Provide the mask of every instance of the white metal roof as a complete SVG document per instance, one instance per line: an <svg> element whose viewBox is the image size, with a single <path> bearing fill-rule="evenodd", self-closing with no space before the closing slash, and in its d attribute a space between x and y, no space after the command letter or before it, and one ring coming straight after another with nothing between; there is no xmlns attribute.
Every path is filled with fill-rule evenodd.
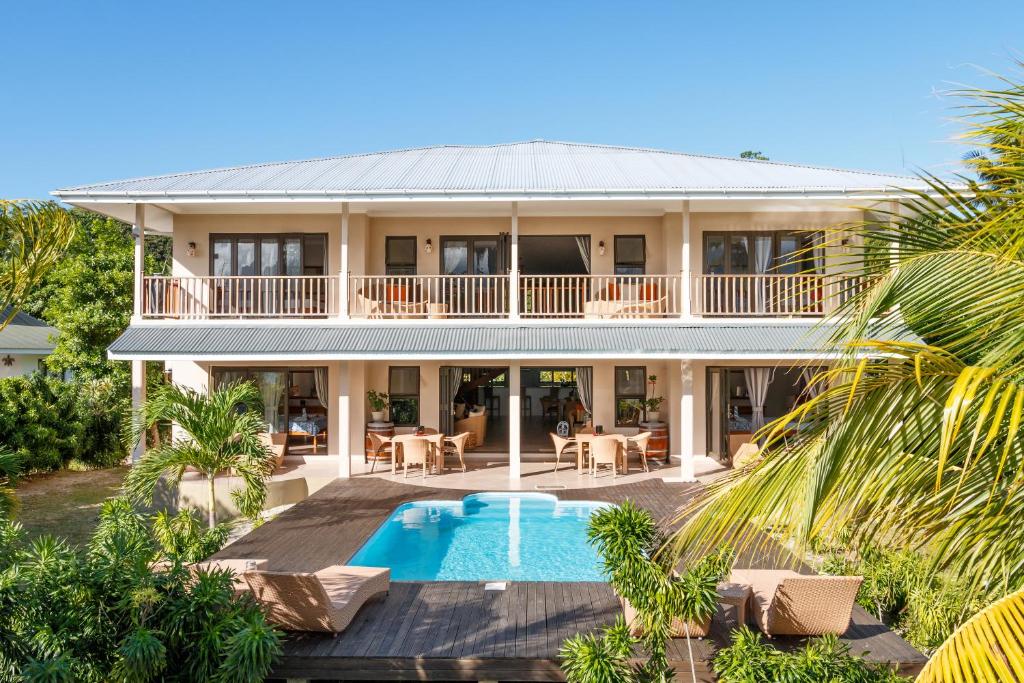
<svg viewBox="0 0 1024 683"><path fill-rule="evenodd" d="M699 155L650 149L537 140L484 146L447 145L295 161L259 164L130 179L64 188L52 193L67 201L135 200L142 201L226 198L265 200L269 198L372 199L451 197L465 198L552 197L631 197L770 196L782 194L835 195L894 192L898 189L923 187L919 178L777 162Z"/></svg>
<svg viewBox="0 0 1024 683"><path fill-rule="evenodd" d="M51 353L55 347L54 340L59 333L57 329L50 326L46 323L23 312L18 312L7 327L0 331L0 353L43 355Z"/></svg>

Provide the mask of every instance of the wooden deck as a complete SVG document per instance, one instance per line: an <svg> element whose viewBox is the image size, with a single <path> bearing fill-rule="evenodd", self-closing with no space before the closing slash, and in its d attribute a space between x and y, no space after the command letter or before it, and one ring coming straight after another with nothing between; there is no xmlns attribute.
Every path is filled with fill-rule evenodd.
<svg viewBox="0 0 1024 683"><path fill-rule="evenodd" d="M605 583L510 582L506 591L485 591L482 582L393 582L388 597L368 603L345 632L336 636L320 634L291 634L272 676L279 678L319 680L466 680L537 681L563 680L556 656L562 641L573 634L595 630L612 622L620 610L616 597ZM406 501L426 499L458 499L474 491L439 489L369 478L334 482L213 557L267 559L269 569L310 571L347 561L393 509ZM857 607L850 630L843 636L854 652L873 660L892 663L907 674L918 672L926 658ZM655 480L609 487L551 492L560 498L620 502L627 497L666 521L682 500L696 491L696 485L679 485ZM712 681L708 662L735 623L730 614L720 611L714 621L711 638L692 642L696 670L703 680ZM685 640L674 640L670 647L670 660L680 674L690 670ZM773 566L777 558L745 558L744 566ZM799 647L801 639L778 638L773 642L784 647Z"/></svg>

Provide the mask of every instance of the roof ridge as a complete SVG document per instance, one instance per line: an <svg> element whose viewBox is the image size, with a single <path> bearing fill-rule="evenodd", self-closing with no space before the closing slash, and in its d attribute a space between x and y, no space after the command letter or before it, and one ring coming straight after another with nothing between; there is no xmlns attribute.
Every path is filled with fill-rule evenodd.
<svg viewBox="0 0 1024 683"><path fill-rule="evenodd" d="M765 165L857 174L878 177L916 179L916 177L882 172L768 160L744 159L720 155L693 153L647 147L553 140L537 139L477 145L449 143L408 147L376 151L322 156L302 159L262 162L197 170L148 175L60 188L57 193L100 188L129 181L134 182L190 177L223 172L305 164L346 159L442 149L489 149L539 144L556 145L567 147L628 151Z"/></svg>

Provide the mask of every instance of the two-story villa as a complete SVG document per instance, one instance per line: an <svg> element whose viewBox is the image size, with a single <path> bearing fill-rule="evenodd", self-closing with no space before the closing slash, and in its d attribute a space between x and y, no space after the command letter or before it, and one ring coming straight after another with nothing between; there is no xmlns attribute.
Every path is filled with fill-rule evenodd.
<svg viewBox="0 0 1024 683"><path fill-rule="evenodd" d="M827 251L847 248L843 239L825 239L823 230L864 219L864 212L883 207L921 183L910 177L590 144L533 141L489 146L442 146L183 173L66 188L53 193L62 200L136 225L135 316L129 328L110 348L110 358L132 361L135 402L144 400L143 361L163 360L174 382L201 389L240 378L252 378L262 391L268 429L286 433L290 454L336 464L342 478L366 471L365 438L368 422L401 432L423 424L449 434L466 428L474 432L470 452L504 460L515 488L525 459L554 459L550 435L562 421L572 430L589 421L608 430L654 429L657 447L682 465L665 473L691 480L694 455L728 460L758 426L794 406L814 369L831 360L820 346L828 331L814 327L842 293L855 285L835 270ZM173 236L173 267L170 276L143 277L143 235L151 231ZM366 396L372 390L390 395L388 414L373 416ZM665 399L655 412L650 397Z"/></svg>

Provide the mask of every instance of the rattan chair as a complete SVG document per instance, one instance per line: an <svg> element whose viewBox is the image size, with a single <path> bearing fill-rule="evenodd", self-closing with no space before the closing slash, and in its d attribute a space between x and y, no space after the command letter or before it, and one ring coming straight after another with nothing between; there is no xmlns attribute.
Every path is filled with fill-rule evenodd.
<svg viewBox="0 0 1024 683"><path fill-rule="evenodd" d="M464 456L466 445L471 435L468 431L446 438L444 448L441 458L441 470L444 471L445 458L448 454L457 455L463 472L466 472L466 468Z"/></svg>
<svg viewBox="0 0 1024 683"><path fill-rule="evenodd" d="M560 463L560 459L563 453L568 452L577 452L580 446L570 439L562 437L555 433L548 433L553 443L556 455L555 471L557 471Z"/></svg>
<svg viewBox="0 0 1024 683"><path fill-rule="evenodd" d="M777 635L816 636L827 634L841 635L848 630L855 599L863 578L858 576L838 576L802 575L790 570L734 569L730 578L730 582L748 585L752 589L749 614L756 625L769 637Z"/></svg>
<svg viewBox="0 0 1024 683"><path fill-rule="evenodd" d="M589 442L591 475L596 476L599 465L610 465L612 472L613 481L617 474L618 463L619 459L619 450L621 445L619 439L613 435L593 436Z"/></svg>
<svg viewBox="0 0 1024 683"><path fill-rule="evenodd" d="M370 472L373 472L377 461L384 459L394 460L394 445L391 438L383 437L376 433L372 432L367 432L371 442L372 454L368 456L371 461L372 459Z"/></svg>
<svg viewBox="0 0 1024 683"><path fill-rule="evenodd" d="M262 606L269 621L286 630L339 633L348 626L362 605L375 596L388 593L391 570L387 568L344 566L336 565L311 573L264 571L246 571L243 576L257 602Z"/></svg>
<svg viewBox="0 0 1024 683"><path fill-rule="evenodd" d="M627 446L631 444L635 446L640 458L642 466L644 471L648 473L649 469L647 462L647 449L652 433L650 432L643 432L627 438ZM628 450L627 448L626 458L627 472L628 470Z"/></svg>
<svg viewBox="0 0 1024 683"><path fill-rule="evenodd" d="M425 479L430 460L430 453L432 445L426 437L420 436L406 435L403 437L397 437L393 440L401 449L402 454L403 478L407 477L409 465L421 465L422 469L422 477Z"/></svg>

